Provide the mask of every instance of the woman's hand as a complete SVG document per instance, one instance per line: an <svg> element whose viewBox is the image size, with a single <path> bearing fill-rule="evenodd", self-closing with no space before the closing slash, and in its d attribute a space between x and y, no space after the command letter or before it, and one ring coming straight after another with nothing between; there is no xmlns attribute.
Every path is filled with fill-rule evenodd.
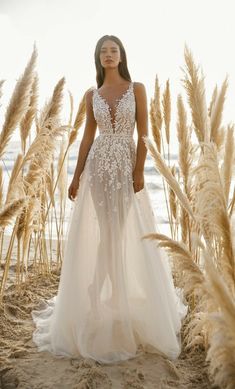
<svg viewBox="0 0 235 389"><path fill-rule="evenodd" d="M144 174L142 170L141 171L137 170L134 170L133 173L133 185L135 194L137 192L138 192L144 188Z"/></svg>
<svg viewBox="0 0 235 389"><path fill-rule="evenodd" d="M74 201L77 194L77 191L79 187L79 178L74 177L69 187L68 192L68 196L71 201Z"/></svg>

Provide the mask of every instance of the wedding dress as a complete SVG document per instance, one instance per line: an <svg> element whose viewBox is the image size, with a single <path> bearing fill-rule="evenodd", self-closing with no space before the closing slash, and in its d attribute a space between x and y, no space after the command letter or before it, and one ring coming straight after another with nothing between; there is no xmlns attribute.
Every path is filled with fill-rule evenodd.
<svg viewBox="0 0 235 389"><path fill-rule="evenodd" d="M57 295L45 302L43 309L31 311L36 327L33 333L33 340L39 351L46 350L58 356L89 357L103 363L109 363L134 357L139 347L148 352L161 352L173 359L177 358L181 350L180 328L182 319L188 313L182 297L174 287L169 260L165 252L156 246L156 242L140 238L145 234L158 231L147 188L134 194L132 174L136 159L136 146L133 137L136 108L133 82L132 81L117 103L113 124L110 105L95 87L92 92L93 109L99 132L90 149L80 181L79 189L71 211L66 237L65 253L62 265L60 281Z"/></svg>

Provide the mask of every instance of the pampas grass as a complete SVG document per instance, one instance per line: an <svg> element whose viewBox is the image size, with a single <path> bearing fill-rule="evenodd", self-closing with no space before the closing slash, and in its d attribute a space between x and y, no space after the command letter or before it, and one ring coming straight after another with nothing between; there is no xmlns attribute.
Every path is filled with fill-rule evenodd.
<svg viewBox="0 0 235 389"><path fill-rule="evenodd" d="M152 128L153 137L157 148L160 153L161 153L161 135L162 121L163 121L162 117L160 101L160 88L159 83L157 75L155 81L155 86L154 97L151 101L150 112L150 116Z"/></svg>
<svg viewBox="0 0 235 389"><path fill-rule="evenodd" d="M222 175L223 185L226 204L228 204L231 183L233 170L234 150L234 125L228 125L225 145L224 156L224 162L221 169Z"/></svg>
<svg viewBox="0 0 235 389"><path fill-rule="evenodd" d="M26 201L25 198L23 198L15 200L3 208L0 213L0 227L5 227L10 224L12 223L13 219L14 218L19 214L24 205Z"/></svg>
<svg viewBox="0 0 235 389"><path fill-rule="evenodd" d="M154 99L159 99L160 91L159 86L150 107L152 127L155 145L146 136L145 143L157 169L164 179L169 187L170 207L166 202L170 227L171 238L159 233L145 234L144 239L156 240L158 247L164 249L171 260L175 283L183 289L189 305L189 312L185 319L184 334L184 341L188 350L197 347L203 347L206 351L209 364L209 371L212 381L221 388L233 388L235 384L235 356L234 352L235 338L235 307L234 303L235 291L235 269L234 236L232 227L235 198L234 184L231 199L231 188L234 177L234 124L224 125L222 121L223 111L228 85L228 77L226 77L220 89L216 86L213 91L211 100L208 110L206 105L204 77L199 73L199 68L195 63L191 52L186 45L184 54L185 64L183 83L187 98L188 106L184 104L182 94L178 95L177 102L177 133L179 148L179 172L177 176L172 168L164 159L164 140L161 132L161 147L163 155L158 145L160 131L156 132L156 109L153 104ZM181 240L177 240L178 235L173 228L176 220L181 232ZM193 145L191 135L193 129L196 135L196 141ZM170 138L166 136L166 145L170 147ZM165 95L164 105L167 100Z"/></svg>
<svg viewBox="0 0 235 389"><path fill-rule="evenodd" d="M235 355L234 351L235 347L235 305L234 300L231 296L226 284L214 265L209 255L205 253L206 258L205 263L205 267L207 276L207 280L204 284L204 291L208 296L217 306L217 311L214 312L208 315L208 319L212 324L212 330L210 336L210 345L207 356L207 360L210 361L210 366L209 370L213 381L217 385L222 388L231 389L235 387Z"/></svg>
<svg viewBox="0 0 235 389"><path fill-rule="evenodd" d="M215 88L212 99L210 110L211 127L210 140L216 143L217 147L220 148L223 138L221 128L222 115L226 94L226 93L228 86L228 81L227 76L223 83L219 94L218 95L217 88Z"/></svg>
<svg viewBox="0 0 235 389"><path fill-rule="evenodd" d="M66 201L66 165L69 148L76 138L79 129L83 122L85 114L85 98L84 95L78 109L77 115L73 126L71 125L73 114L73 98L70 93L70 102L71 110L68 124L61 124L60 113L63 102L63 91L65 83L64 77L56 84L51 97L44 105L38 119L37 115L38 87L38 77L35 71L36 51L35 47L29 64L26 68L23 76L17 84L12 98L8 107L6 117L1 134L1 156L5 151L6 147L15 128L19 126L23 154L18 154L10 176L5 201L2 189L2 168L0 168L1 215L0 224L0 259L2 263L2 255L5 227L12 225L12 232L4 263L4 270L2 275L1 284L0 302L2 302L7 282L13 247L17 244L17 255L15 285L20 293L21 284L27 276L29 261L33 259L34 272L40 272L44 274L50 273L52 266L61 264L63 257L63 229ZM54 217L58 241L56 255L56 260L53 264L52 231L52 221ZM56 209L55 193L59 182L60 206ZM55 167L55 156L60 145L59 165ZM36 135L32 135L32 127L35 123ZM69 137L71 142L66 144L64 140ZM46 231L50 238L46 240Z"/></svg>
<svg viewBox="0 0 235 389"><path fill-rule="evenodd" d="M157 76L155 80L154 94L150 106L150 113L153 141L148 137L144 137L145 144L154 162L156 168L162 177L171 233L171 237L153 232L142 238L154 240L159 248L165 251L171 260L175 284L183 288L189 309L184 330L184 341L188 350L198 347L205 348L211 377L215 384L225 389L234 387L234 354L235 336L234 332L235 318L234 298L235 294L235 263L233 229L232 229L235 194L231 197L231 186L233 189L234 159L234 124L225 125L221 122L228 83L226 78L220 89L215 87L208 109L206 103L204 78L200 73L189 49L185 47L184 55L185 64L183 84L186 98L180 94L177 99L177 122L174 128L177 132L179 156L178 166L171 166L170 158L173 124L171 120L172 103L170 93L170 83L168 79L162 96ZM56 84L51 96L38 115L38 77L35 71L36 48L22 76L17 83L8 107L0 138L0 157L4 155L7 145L16 127L20 129L22 150L20 150L11 173L5 199L3 193L3 171L0 166L0 261L3 271L0 281L0 302L3 303L4 292L7 284L14 244L17 248L17 256L14 286L17 292L21 292L22 283L28 276L29 263L34 274L43 274L46 278L55 266L57 271L63 260L63 246L64 226L67 192L67 160L71 145L76 141L79 130L84 122L86 111L86 92L82 97L73 121L74 100L69 91L70 115L67 123L61 123L60 114L63 102L65 78L61 78ZM5 230L9 226L13 227L5 258L3 260L2 252ZM52 245L52 220L54 220L57 242L55 254ZM192 131L196 133L196 140L193 144ZM3 83L0 81L0 96ZM49 244L45 238L49 235ZM165 151L168 150L167 162ZM164 123L165 132L161 130ZM35 135L32 131L35 124Z"/></svg>
<svg viewBox="0 0 235 389"><path fill-rule="evenodd" d="M170 130L171 112L171 102L170 91L169 80L167 80L165 90L163 94L162 104L163 106L163 115L165 127L166 141L169 146L170 142Z"/></svg>
<svg viewBox="0 0 235 389"><path fill-rule="evenodd" d="M22 149L23 153L25 153L26 147L26 141L30 133L30 130L33 123L33 121L36 115L37 110L38 92L38 82L39 82L37 73L35 73L34 79L32 84L30 101L28 109L25 115L21 121L20 124L20 130Z"/></svg>
<svg viewBox="0 0 235 389"><path fill-rule="evenodd" d="M184 53L186 68L184 71L184 77L183 82L188 98L188 100L191 111L194 128L196 134L199 142L204 141L208 139L208 116L206 103L205 96L204 77L199 75L199 67L195 65L195 63L191 52L186 45Z"/></svg>
<svg viewBox="0 0 235 389"><path fill-rule="evenodd" d="M34 47L34 51L28 64L23 75L18 79L17 83L6 112L5 119L2 130L0 134L0 157L2 157L4 153L6 147L17 125L24 117L29 107L30 101L30 93L34 79L34 70L36 62L37 54L36 47Z"/></svg>

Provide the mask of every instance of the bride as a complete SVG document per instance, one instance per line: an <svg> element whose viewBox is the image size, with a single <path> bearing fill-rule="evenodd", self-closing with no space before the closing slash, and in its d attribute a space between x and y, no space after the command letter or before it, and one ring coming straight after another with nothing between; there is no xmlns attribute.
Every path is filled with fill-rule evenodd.
<svg viewBox="0 0 235 389"><path fill-rule="evenodd" d="M68 196L73 203L66 236L65 255L62 265L60 281L57 295L47 301L44 309L31 311L36 327L32 337L39 351L46 350L56 355L72 357L89 357L103 363L110 363L135 357L138 351L162 353L173 359L177 358L181 350L180 327L188 309L174 287L171 270L166 253L153 242L140 239L144 235L158 230L148 192L144 183L144 167L147 151L143 138L148 135L148 121L147 98L144 84L140 82L132 82L127 65L126 53L122 43L115 35L105 35L98 40L95 50L95 60L97 88L92 88L86 92L86 122L73 179L68 190ZM136 124L138 139L136 145L133 137ZM97 127L99 131L95 138Z"/></svg>

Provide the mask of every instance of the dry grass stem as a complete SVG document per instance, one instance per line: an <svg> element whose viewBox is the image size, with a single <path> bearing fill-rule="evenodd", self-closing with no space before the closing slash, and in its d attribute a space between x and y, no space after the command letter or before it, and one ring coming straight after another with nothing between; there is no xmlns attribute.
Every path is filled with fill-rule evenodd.
<svg viewBox="0 0 235 389"><path fill-rule="evenodd" d="M144 137L144 140L147 147L150 152L150 153L154 160L155 165L157 169L164 177L171 188L175 193L179 200L182 205L194 220L194 216L189 202L185 195L183 193L178 183L165 163L160 153L156 150L151 141L148 137Z"/></svg>

